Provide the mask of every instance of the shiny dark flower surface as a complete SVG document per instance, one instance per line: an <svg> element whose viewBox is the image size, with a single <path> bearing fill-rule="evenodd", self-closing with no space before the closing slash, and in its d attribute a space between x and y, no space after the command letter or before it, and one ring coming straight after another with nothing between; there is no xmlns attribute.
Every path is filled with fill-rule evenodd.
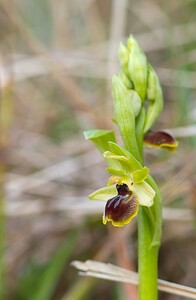
<svg viewBox="0 0 196 300"><path fill-rule="evenodd" d="M154 131L150 130L145 136L143 141L153 147L166 149L170 151L173 151L178 145L178 143L172 135L164 131Z"/></svg>
<svg viewBox="0 0 196 300"><path fill-rule="evenodd" d="M137 214L138 210L139 203L138 203L136 195L134 195L132 191L131 192L126 184L118 185L117 183L116 187L118 194L112 198L107 201L105 208L105 213L103 217L103 221L106 225L107 221L111 221L113 225L118 226L123 226L131 221L132 218Z"/></svg>

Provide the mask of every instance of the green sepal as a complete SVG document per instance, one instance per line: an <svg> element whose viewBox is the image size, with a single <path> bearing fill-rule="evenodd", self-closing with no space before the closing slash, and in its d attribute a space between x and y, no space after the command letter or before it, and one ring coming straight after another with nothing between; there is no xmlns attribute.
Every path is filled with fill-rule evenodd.
<svg viewBox="0 0 196 300"><path fill-rule="evenodd" d="M87 130L89 131L84 131L84 136L86 140L91 140L96 146L102 154L106 151L108 150L108 141L110 141L115 142L116 140L114 132L111 130Z"/></svg>
<svg viewBox="0 0 196 300"><path fill-rule="evenodd" d="M159 189L153 178L149 175L147 179L146 178L146 182L150 184L153 189L154 189L156 193L154 201L154 205L151 208L151 212L154 219L153 231L153 235L151 245L151 247L159 247L160 245L162 233L162 197ZM149 219L150 221L150 218Z"/></svg>
<svg viewBox="0 0 196 300"><path fill-rule="evenodd" d="M149 169L147 167L143 167L142 169L134 171L133 174L133 179L135 183L141 183L148 177L149 173Z"/></svg>
<svg viewBox="0 0 196 300"><path fill-rule="evenodd" d="M136 140L135 135L135 116L133 106L130 100L127 89L122 82L117 76L113 76L112 85L112 89L114 101L114 108L115 116L120 132L123 141L125 146L135 157L139 157L139 154Z"/></svg>
<svg viewBox="0 0 196 300"><path fill-rule="evenodd" d="M101 200L106 201L110 199L116 195L117 195L116 185L110 185L112 186L108 186L97 190L88 196L90 200Z"/></svg>
<svg viewBox="0 0 196 300"><path fill-rule="evenodd" d="M140 161L144 160L143 159L143 135L145 119L145 111L144 107L142 107L140 112L136 119L136 131L135 129L136 139L138 144L138 148L140 153Z"/></svg>

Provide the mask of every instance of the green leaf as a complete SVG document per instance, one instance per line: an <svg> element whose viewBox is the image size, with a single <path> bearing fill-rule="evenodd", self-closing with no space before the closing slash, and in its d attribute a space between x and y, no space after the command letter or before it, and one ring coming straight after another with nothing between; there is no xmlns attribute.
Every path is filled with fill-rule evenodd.
<svg viewBox="0 0 196 300"><path fill-rule="evenodd" d="M96 146L102 154L106 151L107 151L109 147L108 146L108 142L110 141L115 142L115 135L113 131L111 130L87 130L89 131L84 131L84 135L86 140L91 140Z"/></svg>
<svg viewBox="0 0 196 300"><path fill-rule="evenodd" d="M139 183L141 183L147 178L149 173L149 169L147 167L143 167L142 169L134 171L133 174L133 178L134 182Z"/></svg>

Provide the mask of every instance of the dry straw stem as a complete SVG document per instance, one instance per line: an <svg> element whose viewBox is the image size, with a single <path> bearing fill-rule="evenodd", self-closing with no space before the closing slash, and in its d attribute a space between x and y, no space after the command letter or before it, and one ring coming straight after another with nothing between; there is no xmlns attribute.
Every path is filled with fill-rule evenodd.
<svg viewBox="0 0 196 300"><path fill-rule="evenodd" d="M66 72L67 75L84 78L88 77L95 78L106 79L111 80L111 77L109 78L105 70L105 62L98 58L94 57L86 52L74 51L70 53L65 52L60 55L54 51L50 55L50 59L57 69L58 66L58 72ZM16 82L39 76L45 75L51 72L56 76L54 73L54 68L52 69L47 66L39 52L39 56L24 56L12 63L11 67L14 72L14 78ZM196 72L192 71L177 70L162 68L156 69L160 79L161 83L168 86L177 86L179 85L186 88L195 89ZM84 106L84 96L79 95L82 97L83 104L77 97L76 102L76 106L78 105L81 110L87 110ZM110 68L115 67L115 59L109 61ZM65 83L62 82L64 90L65 88ZM75 95L70 94L75 98Z"/></svg>
<svg viewBox="0 0 196 300"><path fill-rule="evenodd" d="M112 75L117 72L118 68L117 67L117 62L116 58L117 48L113 48L113 42L119 42L124 34L126 22L126 7L128 3L128 1L127 0L123 0L119 1L120 0L116 0L112 1L112 12L110 28L110 41L108 51L108 72L107 77L108 75L108 80L111 81Z"/></svg>
<svg viewBox="0 0 196 300"><path fill-rule="evenodd" d="M58 179L70 176L73 173L77 172L82 169L96 164L100 162L103 157L99 156L96 150L92 150L73 158L69 159L45 168L40 171L36 172L31 175L19 178L12 181L8 182L6 187L9 197L18 196L22 193L31 189L36 188L42 185Z"/></svg>
<svg viewBox="0 0 196 300"><path fill-rule="evenodd" d="M5 284L6 286L5 277L6 272L5 269L5 255L6 243L5 238L6 238L5 234L6 224L5 201L5 195L4 184L6 179L7 157L7 151L9 136L9 132L12 116L12 89L11 80L8 74L5 73L5 69L3 63L0 56L0 299L4 299L6 291Z"/></svg>
<svg viewBox="0 0 196 300"><path fill-rule="evenodd" d="M10 21L15 28L17 28L22 35L24 37L31 48L37 55L39 55L43 65L50 71L53 77L59 84L62 88L70 97L67 97L66 99L71 107L77 111L78 110L84 112L92 122L92 123L98 127L103 126L104 121L105 128L110 126L109 122L99 118L93 108L89 106L81 90L75 82L74 80L67 76L66 79L62 76L62 69L61 64L56 62L47 51L42 43L37 40L28 29L25 25L17 12L16 6L12 3L7 3L3 2L3 6L8 16Z"/></svg>
<svg viewBox="0 0 196 300"><path fill-rule="evenodd" d="M81 275L93 277L100 278L113 281L131 283L137 285L138 285L138 274L135 272L127 270L111 264L107 264L100 262L88 260L86 262L74 261L72 262L72 266L73 266L82 272L78 273ZM183 297L187 297L190 299L196 299L196 289L194 288L189 287L173 283L159 279L158 280L158 289L161 291L169 293L175 295L179 295Z"/></svg>

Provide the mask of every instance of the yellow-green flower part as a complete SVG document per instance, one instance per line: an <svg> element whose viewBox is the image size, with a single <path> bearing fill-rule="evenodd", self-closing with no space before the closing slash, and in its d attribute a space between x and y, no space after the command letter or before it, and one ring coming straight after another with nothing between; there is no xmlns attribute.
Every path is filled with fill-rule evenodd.
<svg viewBox="0 0 196 300"><path fill-rule="evenodd" d="M153 205L155 195L155 191L153 189L145 180L148 173L145 167L142 169L134 172L129 176L113 176L109 179L107 187L97 190L88 197L93 200L102 200L107 201L105 206L105 210L103 216L103 223L105 224L110 221L113 226L121 227L129 223L137 214L139 209L139 205L145 206L149 207ZM138 171L141 174L138 177ZM133 179L136 178L136 181Z"/></svg>

